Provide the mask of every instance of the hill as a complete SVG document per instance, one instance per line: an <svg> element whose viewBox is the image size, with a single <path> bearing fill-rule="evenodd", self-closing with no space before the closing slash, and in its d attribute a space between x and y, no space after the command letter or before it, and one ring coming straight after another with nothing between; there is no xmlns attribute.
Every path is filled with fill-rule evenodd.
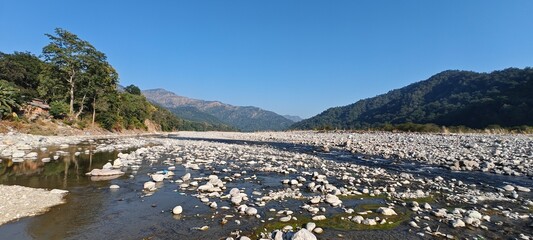
<svg viewBox="0 0 533 240"><path fill-rule="evenodd" d="M214 121L213 117L226 124L243 131L281 130L287 129L294 122L286 118L273 112L250 106L235 106L216 101L206 101L179 96L171 92L164 89L153 89L141 91L147 99L172 111L181 117L187 116L196 120L201 120L207 122Z"/></svg>
<svg viewBox="0 0 533 240"><path fill-rule="evenodd" d="M393 90L385 94L362 100L347 106L331 108L316 116L292 125L293 129L315 129L322 128L345 129L356 129L379 126L385 124L418 123L422 124L429 123L446 126L466 126L472 128L483 128L493 125L508 127L526 125L533 126L533 68L518 69L514 67L504 70L487 73L479 73L468 71L448 70L435 75L426 80L415 83L399 89Z"/></svg>

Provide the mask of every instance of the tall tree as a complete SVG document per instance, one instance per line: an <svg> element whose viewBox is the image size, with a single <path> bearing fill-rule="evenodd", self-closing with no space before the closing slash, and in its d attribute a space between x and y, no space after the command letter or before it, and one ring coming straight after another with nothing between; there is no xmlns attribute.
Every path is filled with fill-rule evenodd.
<svg viewBox="0 0 533 240"><path fill-rule="evenodd" d="M55 35L46 34L51 42L43 48L43 54L45 61L49 63L53 66L47 79L50 82L66 86L67 91L65 94L69 101L69 115L71 119L76 119L83 111L85 107L85 101L91 94L95 92L92 88L96 88L98 84L89 84L97 80L93 72L100 72L100 70L94 71L103 66L108 67L105 54L99 51L88 42L81 39L76 35L60 28L55 28ZM56 84L49 84L49 86L56 86ZM75 111L75 104L79 108Z"/></svg>

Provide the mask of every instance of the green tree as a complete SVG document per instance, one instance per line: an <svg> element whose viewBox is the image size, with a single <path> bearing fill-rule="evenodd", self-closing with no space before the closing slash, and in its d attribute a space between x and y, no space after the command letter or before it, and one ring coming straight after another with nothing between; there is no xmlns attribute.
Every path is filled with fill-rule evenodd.
<svg viewBox="0 0 533 240"><path fill-rule="evenodd" d="M12 112L18 108L20 108L20 105L17 100L18 98L18 90L8 85L3 81L0 81L0 119L2 119Z"/></svg>
<svg viewBox="0 0 533 240"><path fill-rule="evenodd" d="M96 76L94 74L95 70L108 65L106 61L106 56L95 48L88 42L81 39L76 35L60 28L55 28L55 35L46 34L51 42L43 48L43 54L45 61L52 66L44 76L43 83L44 88L41 92L49 91L49 87L61 86L58 91L65 90L68 92L64 93L69 101L69 117L72 119L77 119L84 109L85 105L85 100L93 94L97 84L90 84L91 81L95 81ZM75 112L75 103L78 109Z"/></svg>
<svg viewBox="0 0 533 240"><path fill-rule="evenodd" d="M141 90L136 86L132 84L133 85L130 85L126 87L125 86L125 91L131 94L137 95L141 95Z"/></svg>

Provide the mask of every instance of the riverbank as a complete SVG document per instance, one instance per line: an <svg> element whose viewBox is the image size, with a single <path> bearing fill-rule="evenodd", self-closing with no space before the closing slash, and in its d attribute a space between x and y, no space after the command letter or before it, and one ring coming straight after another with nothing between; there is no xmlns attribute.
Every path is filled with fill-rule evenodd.
<svg viewBox="0 0 533 240"><path fill-rule="evenodd" d="M52 207L64 203L64 197L68 192L63 190L53 189L54 190L39 189L20 186L12 186L0 185L0 225L20 218L42 214Z"/></svg>
<svg viewBox="0 0 533 240"><path fill-rule="evenodd" d="M455 171L480 171L506 175L533 177L533 134L489 134L485 133L453 134L409 133L375 132L327 132L297 131L290 132L235 133L181 132L175 136L190 138L211 138L240 139L252 141L282 142L312 145L326 152L333 149L396 160L418 161L427 164L442 166Z"/></svg>

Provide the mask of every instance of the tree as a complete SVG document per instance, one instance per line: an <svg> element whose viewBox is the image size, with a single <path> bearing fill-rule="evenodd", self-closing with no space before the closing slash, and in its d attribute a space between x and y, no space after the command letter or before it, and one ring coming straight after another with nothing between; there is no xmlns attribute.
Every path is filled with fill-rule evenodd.
<svg viewBox="0 0 533 240"><path fill-rule="evenodd" d="M125 91L131 94L136 95L141 95L141 90L136 86L132 84L133 85L130 85L126 87L125 86Z"/></svg>
<svg viewBox="0 0 533 240"><path fill-rule="evenodd" d="M65 94L69 102L69 115L71 119L77 119L84 109L86 98L95 92L97 78L107 74L100 74L100 71L107 73L114 72L108 75L116 75L116 72L109 70L102 70L101 67L108 68L109 64L107 63L105 54L95 49L89 42L82 40L76 35L60 28L55 28L55 35L47 34L45 35L52 41L43 48L43 54L45 61L51 65L45 76L44 82L48 82L45 86L51 87L60 85L65 87L67 91ZM75 111L75 104L79 108ZM41 91L47 91L46 87ZM95 77L94 72L98 72Z"/></svg>
<svg viewBox="0 0 533 240"><path fill-rule="evenodd" d="M16 95L18 94L17 89L14 88L4 83L4 81L0 81L0 119L4 118L7 115L11 113L16 109L20 107L20 106L17 100L18 96Z"/></svg>

